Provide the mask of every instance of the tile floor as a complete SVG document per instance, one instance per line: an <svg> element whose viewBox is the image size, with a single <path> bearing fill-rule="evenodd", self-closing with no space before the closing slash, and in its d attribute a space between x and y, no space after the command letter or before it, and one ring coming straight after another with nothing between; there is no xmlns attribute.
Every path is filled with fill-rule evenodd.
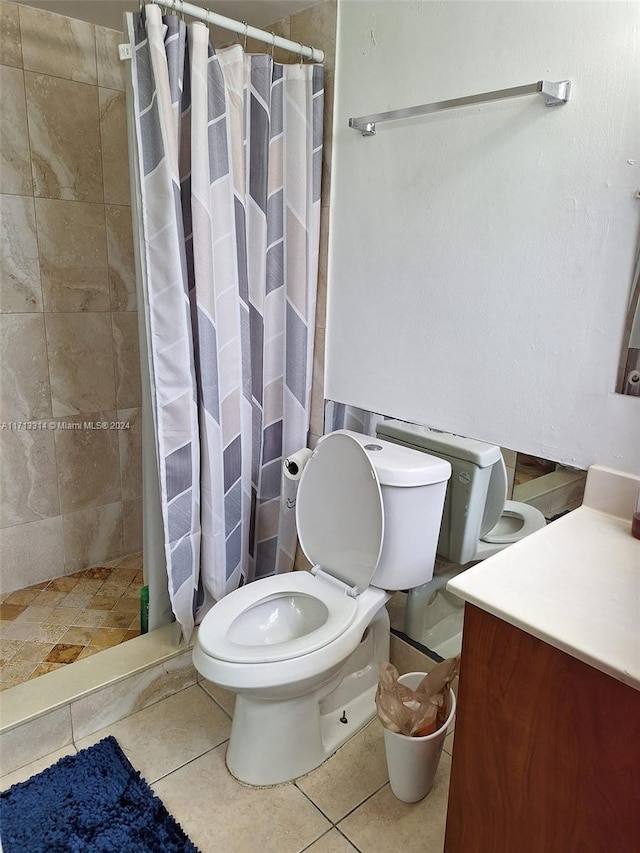
<svg viewBox="0 0 640 853"><path fill-rule="evenodd" d="M0 689L6 689L140 635L140 592L142 585L142 555L138 554L36 585L0 597Z"/></svg>
<svg viewBox="0 0 640 853"><path fill-rule="evenodd" d="M231 722L233 696L203 681L156 703L61 750L1 778L0 789L30 777L67 754L87 747L109 734L115 737L133 765L138 769L202 853L251 853L258 849L266 853L389 853L442 853L453 737L453 732L447 736L435 784L428 796L416 805L398 801L389 789L381 725L376 719L320 767L294 782L261 790L239 784L227 771L224 760Z"/></svg>

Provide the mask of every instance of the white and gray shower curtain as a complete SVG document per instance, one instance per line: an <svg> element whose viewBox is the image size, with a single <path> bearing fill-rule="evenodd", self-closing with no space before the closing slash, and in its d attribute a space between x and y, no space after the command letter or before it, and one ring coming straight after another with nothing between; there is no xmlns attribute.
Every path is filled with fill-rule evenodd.
<svg viewBox="0 0 640 853"><path fill-rule="evenodd" d="M323 67L315 65L277 64L267 55L247 55L239 45L215 51L204 23L187 24L174 15L163 17L159 6L147 5L142 13L126 15L132 54L133 101L142 219L145 316L170 595L173 611L188 638L196 616L243 582L292 568L296 532L283 529L279 538L282 459L306 444L309 420L319 234L322 149Z"/></svg>

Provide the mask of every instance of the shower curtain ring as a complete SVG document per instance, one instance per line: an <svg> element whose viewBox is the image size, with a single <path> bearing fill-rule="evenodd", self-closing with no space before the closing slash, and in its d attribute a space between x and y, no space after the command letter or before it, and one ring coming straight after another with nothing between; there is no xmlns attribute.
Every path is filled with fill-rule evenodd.
<svg viewBox="0 0 640 853"><path fill-rule="evenodd" d="M275 43L276 37L275 33L272 33L271 55L271 57L272 61L274 57Z"/></svg>
<svg viewBox="0 0 640 853"><path fill-rule="evenodd" d="M247 46L248 28L249 24L245 21L243 21L244 28L244 32L243 51L247 52L246 51Z"/></svg>

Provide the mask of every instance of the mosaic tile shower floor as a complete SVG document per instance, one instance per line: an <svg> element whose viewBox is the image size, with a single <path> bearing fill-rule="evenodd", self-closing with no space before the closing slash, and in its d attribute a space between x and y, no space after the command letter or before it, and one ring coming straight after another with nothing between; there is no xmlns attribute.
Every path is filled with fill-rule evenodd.
<svg viewBox="0 0 640 853"><path fill-rule="evenodd" d="M90 568L0 596L0 689L6 689L138 636L140 632L140 591L143 585L142 554L136 554L104 565Z"/></svg>

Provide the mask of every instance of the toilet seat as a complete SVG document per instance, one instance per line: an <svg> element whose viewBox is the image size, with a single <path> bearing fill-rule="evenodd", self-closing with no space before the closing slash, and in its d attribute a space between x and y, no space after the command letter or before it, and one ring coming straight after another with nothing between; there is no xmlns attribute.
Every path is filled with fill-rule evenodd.
<svg viewBox="0 0 640 853"><path fill-rule="evenodd" d="M347 595L346 590L328 580L305 571L296 571L264 579L260 582L242 587L216 604L204 619L199 628L198 641L204 652L214 658L235 663L268 663L303 656L329 644L344 632L354 620L358 606L355 598Z"/></svg>
<svg viewBox="0 0 640 853"><path fill-rule="evenodd" d="M199 629L199 643L204 653L217 660L240 664L268 663L287 660L310 654L328 645L344 634L355 619L358 608L357 596L367 590L380 558L384 533L384 513L380 482L366 451L357 439L346 433L333 433L321 441L306 465L298 488L296 518L299 540L304 553L315 568L313 573L296 572L273 576L237 589L217 603L204 618Z"/></svg>
<svg viewBox="0 0 640 853"><path fill-rule="evenodd" d="M481 541L493 544L509 544L520 540L546 525L546 520L541 512L536 508L530 505L513 501L506 501L501 516L522 519L523 523L517 530L510 533L496 533L496 527L481 537Z"/></svg>

